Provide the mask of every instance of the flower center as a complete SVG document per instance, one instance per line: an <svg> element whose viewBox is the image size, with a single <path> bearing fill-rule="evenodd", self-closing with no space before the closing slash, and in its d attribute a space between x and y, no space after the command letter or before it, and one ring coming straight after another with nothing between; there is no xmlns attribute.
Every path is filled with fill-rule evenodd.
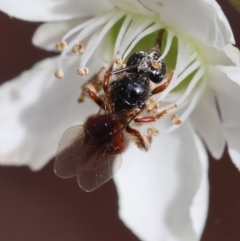
<svg viewBox="0 0 240 241"><path fill-rule="evenodd" d="M90 19L73 28L63 36L62 41L56 45L57 50L62 50L58 68L55 73L56 78L62 78L64 74L61 66L64 58L72 51L76 54L80 54L80 63L76 73L81 76L87 75L90 71L87 67L88 62L102 42L111 40L112 44L109 45L107 50L111 57L109 61L108 66L113 61L121 63L126 61L127 57L132 53L140 50L145 51L154 47L154 40L159 29L165 28L167 33L164 35L162 48L161 50L162 54L155 64L156 66L160 61L164 59L168 69L172 69L174 72L171 82L166 90L158 95L156 102L160 102L164 109L169 107L169 103L177 106L176 112L170 118L172 124L164 128L166 132L176 129L179 124L185 121L196 105L206 87L207 83L203 77L206 70L202 60L195 52L189 43L188 39L177 35L170 29L163 25L158 17L154 14L149 15L149 10L145 8L140 4L142 14L138 14L121 10L127 7L124 1L125 5ZM115 5L122 5L121 1L117 1Z"/></svg>

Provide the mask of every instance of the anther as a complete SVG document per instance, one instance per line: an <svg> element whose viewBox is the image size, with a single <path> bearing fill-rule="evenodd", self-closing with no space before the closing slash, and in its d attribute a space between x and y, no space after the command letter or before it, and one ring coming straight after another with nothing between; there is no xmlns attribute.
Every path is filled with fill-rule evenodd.
<svg viewBox="0 0 240 241"><path fill-rule="evenodd" d="M85 98L85 94L83 93L82 92L78 99L78 102L81 103L83 102Z"/></svg>
<svg viewBox="0 0 240 241"><path fill-rule="evenodd" d="M179 116L177 115L173 115L171 119L174 124L176 125L180 125L182 122L179 118Z"/></svg>
<svg viewBox="0 0 240 241"><path fill-rule="evenodd" d="M155 69L161 69L162 68L162 64L156 61L157 60L152 60L151 62L151 66Z"/></svg>
<svg viewBox="0 0 240 241"><path fill-rule="evenodd" d="M153 114L158 114L159 113L160 105L159 103L156 103L152 111Z"/></svg>
<svg viewBox="0 0 240 241"><path fill-rule="evenodd" d="M77 69L77 74L81 76L84 76L85 74L85 73L84 69L80 68Z"/></svg>
<svg viewBox="0 0 240 241"><path fill-rule="evenodd" d="M151 127L153 128L148 128L147 133L149 137L156 136L160 133L159 132L156 128Z"/></svg>
<svg viewBox="0 0 240 241"><path fill-rule="evenodd" d="M62 41L58 43L57 43L55 47L56 49L56 50L60 51L64 50L67 46L67 42L63 41Z"/></svg>
<svg viewBox="0 0 240 241"><path fill-rule="evenodd" d="M151 111L155 108L156 104L156 102L154 101L150 101L150 103L148 105L148 110Z"/></svg>
<svg viewBox="0 0 240 241"><path fill-rule="evenodd" d="M55 77L59 79L62 79L64 77L64 73L61 69L57 69L54 74Z"/></svg>
<svg viewBox="0 0 240 241"><path fill-rule="evenodd" d="M147 111L155 113L158 113L160 105L158 105L160 104L156 102L152 99L149 99L149 101L148 99L146 103L147 107Z"/></svg>
<svg viewBox="0 0 240 241"><path fill-rule="evenodd" d="M80 44L74 46L73 51L74 53L78 54L84 52L84 48L85 49L83 44L80 43Z"/></svg>
<svg viewBox="0 0 240 241"><path fill-rule="evenodd" d="M115 62L118 68L122 66L123 62L121 58L119 58L115 60Z"/></svg>
<svg viewBox="0 0 240 241"><path fill-rule="evenodd" d="M85 73L86 76L89 72L89 69L87 67L83 67L85 68L83 69Z"/></svg>

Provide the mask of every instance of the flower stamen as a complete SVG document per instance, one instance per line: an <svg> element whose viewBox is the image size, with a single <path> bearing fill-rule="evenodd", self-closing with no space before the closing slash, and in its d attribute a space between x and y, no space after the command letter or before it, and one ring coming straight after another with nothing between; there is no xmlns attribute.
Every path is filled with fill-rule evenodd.
<svg viewBox="0 0 240 241"><path fill-rule="evenodd" d="M75 45L73 49L73 52L77 54L84 52L84 48L85 49L83 44L80 43L80 44Z"/></svg>
<svg viewBox="0 0 240 241"><path fill-rule="evenodd" d="M120 45L126 33L127 29L129 25L132 20L132 15L128 14L124 19L123 23L119 32L115 43L114 52L114 56L120 55L119 51L120 49Z"/></svg>
<svg viewBox="0 0 240 241"><path fill-rule="evenodd" d="M105 25L101 31L97 31L100 33L94 35L94 41L90 41L85 51L83 56L82 57L80 66L86 66L86 64L92 55L93 53L99 45L102 40L106 34L118 20L123 17L124 13L119 11L113 15L111 21L110 19L106 25ZM92 38L90 39L92 40Z"/></svg>
<svg viewBox="0 0 240 241"><path fill-rule="evenodd" d="M140 40L146 36L154 32L155 32L161 28L160 24L159 23L155 23L157 24L152 25L139 34L132 42L131 44L126 51L123 56L123 60L125 60L127 56L128 56L131 51Z"/></svg>
<svg viewBox="0 0 240 241"><path fill-rule="evenodd" d="M55 77L59 79L62 79L64 77L64 73L61 69L57 69L54 74Z"/></svg>
<svg viewBox="0 0 240 241"><path fill-rule="evenodd" d="M202 68L200 68L194 76L186 89L184 94L181 97L181 98L175 103L179 106L189 95L197 84L201 79L203 77L204 73L204 69Z"/></svg>
<svg viewBox="0 0 240 241"><path fill-rule="evenodd" d="M57 49L55 50L61 51L65 49L66 47L67 49L67 42L66 41L62 41L58 43L57 43L55 47Z"/></svg>
<svg viewBox="0 0 240 241"><path fill-rule="evenodd" d="M73 37L73 38L68 44L68 47L63 50L59 59L58 68L60 69L61 64L63 60L66 56L68 54L77 46L75 45L81 45L78 51L78 48L75 49L77 53L80 49L82 51L86 48L82 48L83 44L81 43L83 39L85 39L90 35L95 32L96 34L96 29L103 25L104 25L106 29L106 22L109 27L108 28L106 32L109 31L113 24L114 25L124 14L124 12L118 10L116 11L112 11L100 16L94 18L79 25L72 29L67 33L66 33L62 39L62 42L69 38L69 37ZM84 62L81 66L85 66L87 62L91 55L86 54L82 58L82 62ZM79 31L81 32L78 35L74 37L72 36ZM97 44L98 45L101 40L100 38ZM111 22L110 26L109 26L109 22ZM94 52L92 50L91 54ZM84 58L86 58L85 62L84 59ZM97 39L95 36L95 40Z"/></svg>
<svg viewBox="0 0 240 241"><path fill-rule="evenodd" d="M82 68L78 68L77 70L77 74L81 76L82 76L86 75L85 70Z"/></svg>
<svg viewBox="0 0 240 241"><path fill-rule="evenodd" d="M129 25L127 26L123 25L122 27L121 25L121 30L123 30L125 34L123 34L123 38L115 43L119 44L115 46L115 51L117 51L121 58L124 52L131 43L139 34L139 33L150 25L152 24L152 20L147 18L145 18L142 16L138 16L126 15L131 18L131 21Z"/></svg>
<svg viewBox="0 0 240 241"><path fill-rule="evenodd" d="M182 122L178 115L173 115L171 119L174 124L176 125L180 125Z"/></svg>
<svg viewBox="0 0 240 241"><path fill-rule="evenodd" d="M163 52L157 61L159 62L165 58L169 51L171 46L174 35L171 31L168 30L167 33L167 40L166 47L165 47Z"/></svg>

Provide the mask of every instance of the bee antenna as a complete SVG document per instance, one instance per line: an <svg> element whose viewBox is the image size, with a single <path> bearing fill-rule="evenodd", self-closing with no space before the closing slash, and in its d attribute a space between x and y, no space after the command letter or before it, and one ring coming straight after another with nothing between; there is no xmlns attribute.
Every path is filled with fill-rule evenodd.
<svg viewBox="0 0 240 241"><path fill-rule="evenodd" d="M162 43L162 39L163 35L164 34L166 30L164 29L160 29L158 33L158 37L157 38L155 47L157 50L161 50Z"/></svg>
<svg viewBox="0 0 240 241"><path fill-rule="evenodd" d="M127 70L132 69L132 67L127 67L123 68L116 70L110 72L110 75L117 74L123 72Z"/></svg>

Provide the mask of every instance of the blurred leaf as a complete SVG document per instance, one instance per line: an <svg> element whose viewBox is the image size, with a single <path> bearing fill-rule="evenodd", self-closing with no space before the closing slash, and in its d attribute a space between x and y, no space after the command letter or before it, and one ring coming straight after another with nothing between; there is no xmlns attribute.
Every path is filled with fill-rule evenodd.
<svg viewBox="0 0 240 241"><path fill-rule="evenodd" d="M229 0L229 1L234 8L239 12L240 12L240 0Z"/></svg>

